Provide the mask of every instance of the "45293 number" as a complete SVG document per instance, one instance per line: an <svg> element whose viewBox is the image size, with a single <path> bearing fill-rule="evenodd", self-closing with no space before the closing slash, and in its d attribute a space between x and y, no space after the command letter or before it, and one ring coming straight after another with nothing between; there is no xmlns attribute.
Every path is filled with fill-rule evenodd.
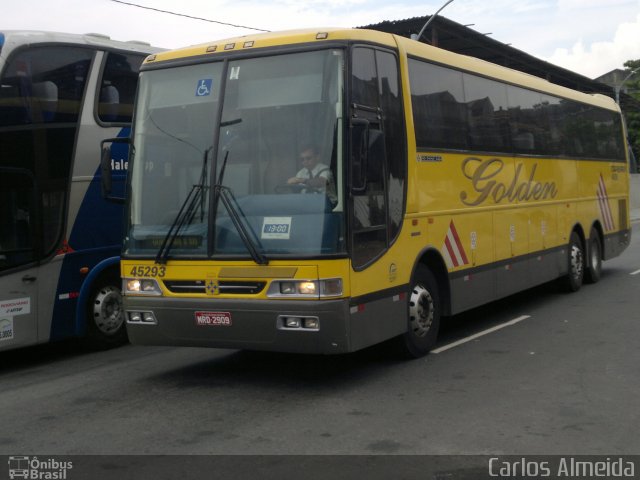
<svg viewBox="0 0 640 480"><path fill-rule="evenodd" d="M166 270L166 266L133 266L128 275L135 277L161 277L165 276Z"/></svg>

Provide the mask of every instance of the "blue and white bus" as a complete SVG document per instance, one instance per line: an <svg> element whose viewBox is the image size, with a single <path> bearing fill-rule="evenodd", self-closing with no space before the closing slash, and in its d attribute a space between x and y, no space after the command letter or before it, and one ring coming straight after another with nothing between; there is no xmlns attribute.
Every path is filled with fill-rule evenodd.
<svg viewBox="0 0 640 480"><path fill-rule="evenodd" d="M113 346L127 340L121 310L119 255L121 239L122 207L102 198L98 146L105 137L128 137L140 65L146 56L159 50L141 42L118 42L97 34L78 35L35 31L0 31L0 351L72 337L80 337L93 347ZM113 147L111 165L115 188L124 184L128 159L126 147L120 149Z"/></svg>

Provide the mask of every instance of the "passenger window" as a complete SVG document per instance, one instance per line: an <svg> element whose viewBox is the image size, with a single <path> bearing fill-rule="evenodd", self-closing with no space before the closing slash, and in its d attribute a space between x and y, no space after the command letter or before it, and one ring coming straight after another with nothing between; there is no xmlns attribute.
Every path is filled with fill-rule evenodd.
<svg viewBox="0 0 640 480"><path fill-rule="evenodd" d="M538 154L545 151L545 142L544 133L546 129L545 120L543 114L541 99L541 94L537 92L513 86L508 86L507 89L509 109L509 118L510 134L512 146L515 153L533 153Z"/></svg>
<svg viewBox="0 0 640 480"><path fill-rule="evenodd" d="M98 94L98 105L97 114L100 121L106 123L131 123L133 108L140 65L145 59L145 55L127 54L108 52L100 83L100 90Z"/></svg>
<svg viewBox="0 0 640 480"><path fill-rule="evenodd" d="M441 148L464 149L468 148L467 108L465 102L461 72L415 60L409 60L409 74L411 89L411 97L416 138L418 149Z"/></svg>
<svg viewBox="0 0 640 480"><path fill-rule="evenodd" d="M35 229L36 222L35 205L36 201L34 180L32 175L25 169L4 169L0 166L0 271L32 262L36 260L35 243Z"/></svg>
<svg viewBox="0 0 640 480"><path fill-rule="evenodd" d="M464 73L463 77L465 97L469 121L469 145L472 150L490 152L510 152L508 110L506 91L506 85L495 81Z"/></svg>
<svg viewBox="0 0 640 480"><path fill-rule="evenodd" d="M562 156L578 158L599 158L624 161L624 146L621 135L611 135L621 129L621 119L615 112L568 100L471 74L409 58L409 75L416 142L418 149L440 148L488 153L516 153L530 155Z"/></svg>
<svg viewBox="0 0 640 480"><path fill-rule="evenodd" d="M2 92L1 99L3 107L8 107L7 114L0 117L0 126L51 123L62 123L77 122L91 60L94 54L91 50L73 47L39 47L18 52L9 59L2 78Z"/></svg>
<svg viewBox="0 0 640 480"><path fill-rule="evenodd" d="M541 153L548 155L562 155L565 142L564 133L562 126L561 100L559 98L543 94L541 97L541 109L540 123L543 127L544 143L544 147Z"/></svg>
<svg viewBox="0 0 640 480"><path fill-rule="evenodd" d="M65 46L46 46L21 50L9 58L2 79L3 92L0 98L4 111L0 118L0 126L12 126L0 130L0 168L16 168L26 171L34 183L31 187L19 190L25 192L30 189L38 194L37 204L32 205L34 214L24 215L24 206L10 207L15 215L8 226L11 248L28 249L31 253L14 257L27 263L37 254L44 257L56 250L65 227L64 209L69 180L75 141L86 83L94 51L90 49ZM37 232L38 245L23 243L25 226L22 220L28 217L29 232ZM3 197L4 201L16 206L13 197ZM24 193L16 193L18 199ZM24 183L16 179L17 185Z"/></svg>

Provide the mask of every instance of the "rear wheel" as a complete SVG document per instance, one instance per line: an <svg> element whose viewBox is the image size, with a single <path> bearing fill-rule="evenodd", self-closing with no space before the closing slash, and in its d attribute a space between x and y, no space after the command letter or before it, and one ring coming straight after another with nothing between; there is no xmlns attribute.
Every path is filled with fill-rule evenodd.
<svg viewBox="0 0 640 480"><path fill-rule="evenodd" d="M127 341L127 337L124 319L122 296L118 280L114 278L105 278L98 281L92 290L87 304L86 321L86 334L82 342L87 346L94 349L108 349L122 344Z"/></svg>
<svg viewBox="0 0 640 480"><path fill-rule="evenodd" d="M602 264L602 247L600 237L598 231L594 228L592 228L590 234L588 244L588 252L589 260L586 271L585 280L588 283L596 283L601 278Z"/></svg>
<svg viewBox="0 0 640 480"><path fill-rule="evenodd" d="M418 358L425 355L435 346L439 328L441 312L441 307L438 287L435 278L429 269L420 265L416 272L409 295L407 318L408 324L407 332L397 339L402 355L411 358Z"/></svg>
<svg viewBox="0 0 640 480"><path fill-rule="evenodd" d="M563 290L570 292L578 291L582 285L585 273L585 258L583 245L579 236L576 232L572 232L568 248L567 261L568 271L566 275L560 279Z"/></svg>

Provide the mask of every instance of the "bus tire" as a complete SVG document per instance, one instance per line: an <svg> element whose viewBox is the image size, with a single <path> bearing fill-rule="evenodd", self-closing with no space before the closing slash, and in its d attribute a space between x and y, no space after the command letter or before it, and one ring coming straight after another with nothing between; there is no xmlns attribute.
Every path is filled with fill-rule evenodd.
<svg viewBox="0 0 640 480"><path fill-rule="evenodd" d="M435 345L437 339L441 314L441 304L437 281L429 269L422 265L417 267L409 294L407 314L407 331L402 335L398 339L401 354L407 358L418 358L427 354Z"/></svg>
<svg viewBox="0 0 640 480"><path fill-rule="evenodd" d="M590 234L588 242L588 251L589 259L586 271L585 272L585 282L590 283L595 283L599 281L601 277L602 267L602 247L598 231L594 228L592 228Z"/></svg>
<svg viewBox="0 0 640 480"><path fill-rule="evenodd" d="M113 277L103 277L97 281L92 289L88 300L86 312L86 336L82 339L84 345L90 349L101 350L112 348L126 343L127 339L124 310L119 278Z"/></svg>
<svg viewBox="0 0 640 480"><path fill-rule="evenodd" d="M567 263L568 270L566 275L561 278L561 286L564 291L569 292L576 292L581 288L585 273L585 258L583 245L578 234L574 230L571 234L568 246Z"/></svg>

